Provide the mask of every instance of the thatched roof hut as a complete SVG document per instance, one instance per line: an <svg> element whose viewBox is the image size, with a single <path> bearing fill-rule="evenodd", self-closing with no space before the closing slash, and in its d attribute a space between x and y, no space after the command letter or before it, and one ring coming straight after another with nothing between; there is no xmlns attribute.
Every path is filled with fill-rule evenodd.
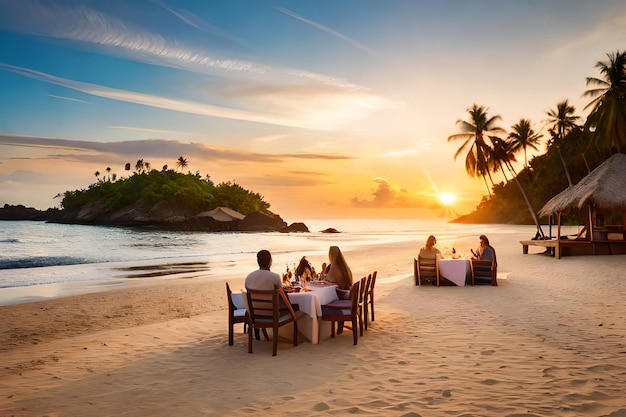
<svg viewBox="0 0 626 417"><path fill-rule="evenodd" d="M586 204L592 205L597 210L626 210L626 154L619 153L613 155L595 169L577 184L566 189L548 201L539 212L539 216L548 216L554 213L559 213L570 209L581 208Z"/></svg>
<svg viewBox="0 0 626 417"><path fill-rule="evenodd" d="M217 221L223 222L227 222L235 220L242 220L246 217L244 215L238 212L227 207L218 207L210 211L202 212L196 216L200 218L205 217L209 217Z"/></svg>

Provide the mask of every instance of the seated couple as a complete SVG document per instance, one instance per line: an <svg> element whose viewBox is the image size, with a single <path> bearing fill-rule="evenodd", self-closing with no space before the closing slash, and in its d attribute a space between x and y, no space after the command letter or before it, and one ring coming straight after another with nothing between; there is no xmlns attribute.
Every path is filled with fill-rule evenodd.
<svg viewBox="0 0 626 417"><path fill-rule="evenodd" d="M247 288L259 290L269 290L282 287L282 279L280 275L270 270L272 263L272 256L268 250L262 250L257 253L257 262L260 268L252 272L246 277L245 286ZM324 273L323 278L327 281L335 283L342 289L349 290L352 285L352 273L343 255L337 246L331 246L329 250L329 265L323 265Z"/></svg>
<svg viewBox="0 0 626 417"><path fill-rule="evenodd" d="M495 260L496 256L494 247L490 245L488 237L485 235L480 235L479 239L480 241L479 247L475 250L471 248L472 259L483 260ZM441 251L435 247L436 239L432 234L427 239L424 247L420 249L419 256L423 258L442 258Z"/></svg>

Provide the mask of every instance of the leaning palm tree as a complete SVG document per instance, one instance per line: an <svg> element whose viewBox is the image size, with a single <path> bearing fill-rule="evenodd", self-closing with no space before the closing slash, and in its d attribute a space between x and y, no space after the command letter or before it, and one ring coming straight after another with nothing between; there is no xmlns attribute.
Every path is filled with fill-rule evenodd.
<svg viewBox="0 0 626 417"><path fill-rule="evenodd" d="M580 118L574 115L575 107L569 104L567 99L557 103L556 109L552 109L546 112L549 118L546 120L547 124L550 128L551 138L548 142L549 147L553 145L557 147L558 153L565 171L569 186L573 186L571 176L561 150L566 136L569 132L577 126L576 122Z"/></svg>
<svg viewBox="0 0 626 417"><path fill-rule="evenodd" d="M185 169L188 165L189 164L187 159L182 156L181 156L177 159L176 166L176 167L181 169L181 171Z"/></svg>
<svg viewBox="0 0 626 417"><path fill-rule="evenodd" d="M482 176L490 196L491 190L486 179L488 175L493 186L489 165L489 160L492 149L486 142L485 138L505 131L501 128L495 125L496 121L501 119L500 115L491 117L487 116L487 109L483 106L479 106L474 103L472 107L467 109L469 116L469 121L465 121L460 119L457 122L460 126L462 133L455 134L448 137L448 141L459 140L463 140L464 142L454 155L455 160L462 153L467 152L465 162L465 167L468 174L472 177Z"/></svg>
<svg viewBox="0 0 626 417"><path fill-rule="evenodd" d="M619 153L626 152L626 52L618 51L613 54L607 54L609 62L596 62L595 67L599 69L604 79L592 77L586 79L587 85L598 87L585 91L582 97L590 97L594 99L584 109L593 107L585 124L585 128L593 132L594 141L601 146L607 148L612 153Z"/></svg>
<svg viewBox="0 0 626 417"><path fill-rule="evenodd" d="M512 176L519 189L536 226L537 230L537 235L543 237L545 236L543 232L536 213L529 199L518 178L517 173L513 167L512 163L516 161L514 153L515 141L506 141L496 137L490 137L493 144L493 151L491 155L491 163L494 170L500 169L506 181L508 181L504 168L505 166Z"/></svg>
<svg viewBox="0 0 626 417"><path fill-rule="evenodd" d="M537 146L540 142L541 134L535 133L531 126L530 120L522 118L516 124L511 127L512 130L508 137L511 152L516 153L523 149L524 155L524 167L528 169L527 154L527 148L530 148L536 151L538 150Z"/></svg>

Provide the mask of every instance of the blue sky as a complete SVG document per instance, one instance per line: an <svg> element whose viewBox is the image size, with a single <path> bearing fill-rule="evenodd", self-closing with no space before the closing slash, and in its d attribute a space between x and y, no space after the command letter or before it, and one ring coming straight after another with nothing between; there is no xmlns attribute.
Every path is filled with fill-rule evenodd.
<svg viewBox="0 0 626 417"><path fill-rule="evenodd" d="M487 194L482 181L467 178L462 161L452 158L460 143L447 143L447 137L457 132L456 123L473 103L488 107L491 115L502 115L501 127L508 129L522 117L532 119L536 131L542 130L546 111L567 98L584 118L585 77L599 75L593 66L610 52L623 49L626 36L626 5L621 1L261 1L86 0L66 1L0 0L0 202L46 208L58 205L57 193L89 186L108 166L121 177L124 163L142 158L158 169L184 155L190 162L189 170L211 175L214 182L233 181L265 196L274 211L288 218L317 217L403 217L437 215L444 211L438 196L449 193L457 197L449 211L468 212Z"/></svg>

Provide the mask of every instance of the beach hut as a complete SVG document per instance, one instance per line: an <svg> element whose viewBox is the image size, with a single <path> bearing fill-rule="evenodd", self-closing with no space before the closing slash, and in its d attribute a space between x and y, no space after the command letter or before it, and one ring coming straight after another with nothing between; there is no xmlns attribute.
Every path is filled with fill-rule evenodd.
<svg viewBox="0 0 626 417"><path fill-rule="evenodd" d="M246 217L244 215L236 211L226 207L218 207L212 210L204 212L198 214L197 217L201 218L204 217L209 217L217 221L223 222L227 222L235 220L242 220Z"/></svg>
<svg viewBox="0 0 626 417"><path fill-rule="evenodd" d="M566 254L574 255L581 254L626 254L626 245L624 225L626 224L626 154L618 153L610 157L574 186L569 187L548 201L539 212L539 216L549 216L557 213L557 241L554 245L556 258ZM583 209L586 205L588 214L585 237L581 233L574 239L562 239L561 234L561 214L570 210ZM596 221L597 213L601 212L605 213L611 211L622 211L622 225L598 225Z"/></svg>

